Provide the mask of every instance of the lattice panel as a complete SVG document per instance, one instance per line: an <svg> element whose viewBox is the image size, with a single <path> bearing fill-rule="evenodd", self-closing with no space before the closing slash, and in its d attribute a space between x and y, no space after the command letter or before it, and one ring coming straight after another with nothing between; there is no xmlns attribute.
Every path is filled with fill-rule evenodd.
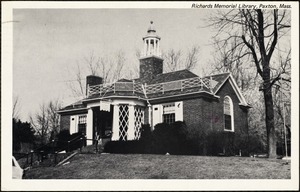
<svg viewBox="0 0 300 192"><path fill-rule="evenodd" d="M119 108L119 140L124 141L126 141L128 136L129 117L129 110L128 105L120 105Z"/></svg>
<svg viewBox="0 0 300 192"><path fill-rule="evenodd" d="M206 88L210 89L210 79L206 78L204 78L203 77L202 82Z"/></svg>
<svg viewBox="0 0 300 192"><path fill-rule="evenodd" d="M168 91L172 90L181 89L182 85L182 81L174 81L172 82L164 83L163 85L164 91Z"/></svg>
<svg viewBox="0 0 300 192"><path fill-rule="evenodd" d="M154 93L163 92L163 84L154 84L152 85L148 85L146 88L147 95L148 94Z"/></svg>
<svg viewBox="0 0 300 192"><path fill-rule="evenodd" d="M95 85L93 86L89 86L89 95L92 95L97 94L101 92L101 85Z"/></svg>
<svg viewBox="0 0 300 192"><path fill-rule="evenodd" d="M116 83L115 84L115 90L118 91L133 91L133 83L129 82L130 83L126 82L118 82Z"/></svg>
<svg viewBox="0 0 300 192"><path fill-rule="evenodd" d="M134 129L134 136L135 140L138 140L140 138L141 134L141 129L142 125L144 122L144 112L143 108L139 107L135 107L134 110L134 120L135 124Z"/></svg>
<svg viewBox="0 0 300 192"><path fill-rule="evenodd" d="M143 91L142 84L134 84L134 91L137 92L143 93Z"/></svg>
<svg viewBox="0 0 300 192"><path fill-rule="evenodd" d="M113 92L114 91L114 87L115 85L114 84L110 84L110 85L103 86L101 94L102 93L103 94L109 92Z"/></svg>
<svg viewBox="0 0 300 192"><path fill-rule="evenodd" d="M182 85L183 89L188 88L194 87L203 86L203 85L200 78L190 78L192 79L187 79L182 81Z"/></svg>
<svg viewBox="0 0 300 192"><path fill-rule="evenodd" d="M210 79L206 78L191 78L189 79L183 80L182 83L182 87L183 89L187 88L198 87L203 87L203 86L209 89L210 89Z"/></svg>

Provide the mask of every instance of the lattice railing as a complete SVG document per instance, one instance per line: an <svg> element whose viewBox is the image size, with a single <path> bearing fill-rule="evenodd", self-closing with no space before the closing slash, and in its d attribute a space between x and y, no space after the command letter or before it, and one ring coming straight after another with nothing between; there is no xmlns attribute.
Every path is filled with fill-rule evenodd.
<svg viewBox="0 0 300 192"><path fill-rule="evenodd" d="M114 91L115 87L115 85L114 84L110 84L110 85L103 86L102 88L102 92L99 94L105 94L105 93Z"/></svg>
<svg viewBox="0 0 300 192"><path fill-rule="evenodd" d="M104 86L102 85L96 85L92 86L89 86L88 89L88 95L92 95L96 94L101 93L101 88Z"/></svg>
<svg viewBox="0 0 300 192"><path fill-rule="evenodd" d="M134 83L134 91L137 92L143 93L143 89L142 84Z"/></svg>
<svg viewBox="0 0 300 192"><path fill-rule="evenodd" d="M218 82L214 80L212 80L208 78L202 78L196 77L194 78L190 78L181 80L155 84L145 85L146 94L152 94L159 93L164 94L164 92L174 90L179 90L183 91L185 89L196 87L200 87L201 89L205 88L210 90L215 87ZM109 92L130 92L134 93L136 92L140 93L144 93L142 85L143 84L131 82L116 82L116 83L105 85L99 85L89 86L88 93L89 97L91 95L97 94L104 95Z"/></svg>
<svg viewBox="0 0 300 192"><path fill-rule="evenodd" d="M90 95L98 94L102 95L109 92L116 92L120 91L125 92L136 92L143 93L142 84L140 84L129 82L116 82L116 83L104 85L97 85L89 86L88 93Z"/></svg>
<svg viewBox="0 0 300 192"><path fill-rule="evenodd" d="M163 84L150 84L152 85L148 85L144 88L146 88L146 93L148 94L157 93L161 93L165 92L163 90Z"/></svg>

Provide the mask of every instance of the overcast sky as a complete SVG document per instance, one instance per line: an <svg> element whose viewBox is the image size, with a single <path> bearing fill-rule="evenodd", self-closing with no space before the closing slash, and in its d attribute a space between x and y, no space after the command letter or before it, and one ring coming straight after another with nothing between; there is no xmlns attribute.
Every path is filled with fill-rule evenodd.
<svg viewBox="0 0 300 192"><path fill-rule="evenodd" d="M181 49L184 51L190 49L194 44L200 46L200 54L201 60L194 72L199 75L212 56L211 52L213 47L210 45L211 31L207 28L203 28L206 24L204 20L208 15L211 10L169 9L15 9L13 12L13 18L15 22L13 26L13 95L19 97L21 106L20 111L21 119L27 120L30 113L34 114L40 104L59 98L65 106L75 101L67 85L67 82L75 79L74 73L77 62L83 62L83 57L88 55L93 51L96 56L110 56L121 50L125 52L126 62L126 69L134 65L138 65L138 61L135 55L136 50L143 48L142 37L146 34L151 20L153 20L158 34L161 38L161 50L164 51L174 48L176 50Z"/></svg>
<svg viewBox="0 0 300 192"><path fill-rule="evenodd" d="M76 79L75 74L77 63L82 66L85 65L83 58L93 52L96 57L110 57L115 55L119 51L124 51L126 60L125 63L124 72L121 78L128 78L129 71L133 69L138 69L139 62L136 56L136 50L142 50L143 46L142 37L146 35L150 22L153 21L158 34L161 38L160 48L162 52L172 49L186 51L195 45L200 47L200 58L197 67L192 71L200 76L203 76L203 71L210 72L211 65L217 52L212 45L212 35L215 34L213 30L207 26L206 18L217 9L171 9L167 8L151 9L146 8L132 9L127 8L117 9L100 8L90 9L20 9L13 9L13 97L19 97L20 103L20 118L23 120L28 120L29 115L35 113L41 104L49 102L50 100L59 99L64 105L68 105L76 101L76 99L68 87L67 83ZM90 75L85 71L81 71L85 75Z"/></svg>

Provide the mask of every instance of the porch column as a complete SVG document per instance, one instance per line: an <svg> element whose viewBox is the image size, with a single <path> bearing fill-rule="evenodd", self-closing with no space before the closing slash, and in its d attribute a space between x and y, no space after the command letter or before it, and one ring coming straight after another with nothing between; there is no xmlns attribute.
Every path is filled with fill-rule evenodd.
<svg viewBox="0 0 300 192"><path fill-rule="evenodd" d="M144 48L143 55L141 56L146 56L147 54L146 55L147 51L147 42L145 38L144 43Z"/></svg>
<svg viewBox="0 0 300 192"><path fill-rule="evenodd" d="M149 102L148 107L148 122L151 128L151 130L153 130L152 123L152 108Z"/></svg>
<svg viewBox="0 0 300 192"><path fill-rule="evenodd" d="M128 134L128 140L132 140L136 139L134 137L135 121L134 123L135 119L134 114L134 105L129 104L128 106L129 110L129 115L128 124L129 122L127 134Z"/></svg>
<svg viewBox="0 0 300 192"><path fill-rule="evenodd" d="M153 50L153 55L156 55L156 50L157 52L156 45L156 39L153 39L154 43Z"/></svg>
<svg viewBox="0 0 300 192"><path fill-rule="evenodd" d="M150 55L150 39L147 39L148 44L147 45L147 55Z"/></svg>
<svg viewBox="0 0 300 192"><path fill-rule="evenodd" d="M160 56L160 44L159 43L160 41L158 39L157 46L157 56Z"/></svg>
<svg viewBox="0 0 300 192"><path fill-rule="evenodd" d="M87 120L86 135L87 139L93 139L93 112L92 108L88 108ZM91 145L93 144L92 140L87 140L87 145Z"/></svg>
<svg viewBox="0 0 300 192"><path fill-rule="evenodd" d="M117 104L113 104L114 109L113 110L113 118L112 133L113 131L112 136L112 140L119 140L119 105Z"/></svg>

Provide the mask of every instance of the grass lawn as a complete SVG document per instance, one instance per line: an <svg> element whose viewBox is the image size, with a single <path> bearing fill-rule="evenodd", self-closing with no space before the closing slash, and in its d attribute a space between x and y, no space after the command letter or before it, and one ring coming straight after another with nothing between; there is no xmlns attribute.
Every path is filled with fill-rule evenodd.
<svg viewBox="0 0 300 192"><path fill-rule="evenodd" d="M39 167L30 169L26 172L25 179L291 179L290 163L283 160L273 159L254 158L242 157L218 157L196 156L155 155L141 154L130 154L126 155L118 154L78 154L71 159L69 164L58 166L60 167Z"/></svg>

